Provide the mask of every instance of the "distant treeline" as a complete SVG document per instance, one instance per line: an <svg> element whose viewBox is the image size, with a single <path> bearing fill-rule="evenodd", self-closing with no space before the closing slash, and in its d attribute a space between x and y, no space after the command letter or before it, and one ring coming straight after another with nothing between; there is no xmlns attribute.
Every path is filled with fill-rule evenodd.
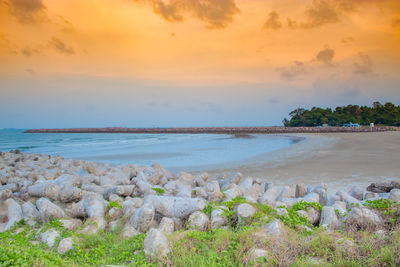
<svg viewBox="0 0 400 267"><path fill-rule="evenodd" d="M383 105L379 102L374 102L372 106L373 107L353 105L338 107L334 110L330 108L322 109L324 108L314 107L309 110L301 108L296 109L289 113L290 119L284 118L283 123L286 127L310 126L319 126L327 123L330 126L341 126L346 123L358 123L361 125L369 125L370 123L393 126L400 126L400 105L397 106L389 102Z"/></svg>

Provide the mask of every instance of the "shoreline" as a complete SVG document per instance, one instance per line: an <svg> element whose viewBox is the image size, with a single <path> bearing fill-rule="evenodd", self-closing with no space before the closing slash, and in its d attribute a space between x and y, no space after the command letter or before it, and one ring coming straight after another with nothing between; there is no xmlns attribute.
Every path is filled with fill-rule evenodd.
<svg viewBox="0 0 400 267"><path fill-rule="evenodd" d="M348 189L355 185L365 186L373 181L400 181L400 166L397 161L400 151L400 132L376 132L374 133L343 133L305 134L292 134L296 136L306 137L306 140L274 152L268 153L258 158L259 163L254 163L233 168L222 168L206 170L211 175L225 174L229 176L238 171L246 176L259 177L280 185L300 183L315 185L321 182L327 183L333 189L343 188L343 184Z"/></svg>

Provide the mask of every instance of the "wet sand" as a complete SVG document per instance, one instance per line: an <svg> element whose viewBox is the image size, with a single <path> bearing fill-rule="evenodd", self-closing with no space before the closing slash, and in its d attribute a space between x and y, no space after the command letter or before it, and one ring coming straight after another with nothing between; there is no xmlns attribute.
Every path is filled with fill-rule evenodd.
<svg viewBox="0 0 400 267"><path fill-rule="evenodd" d="M332 189L341 188L349 188L355 184L366 186L372 182L391 180L400 181L400 132L372 132L370 133L330 133L308 134L294 134L294 136L302 136L306 139L285 149L262 156L258 160L259 164L249 162L235 168L212 170L208 170L209 174L216 175L225 174L229 175L236 172L240 172L247 176L260 177L279 185L288 185L302 183L311 185L326 182Z"/></svg>

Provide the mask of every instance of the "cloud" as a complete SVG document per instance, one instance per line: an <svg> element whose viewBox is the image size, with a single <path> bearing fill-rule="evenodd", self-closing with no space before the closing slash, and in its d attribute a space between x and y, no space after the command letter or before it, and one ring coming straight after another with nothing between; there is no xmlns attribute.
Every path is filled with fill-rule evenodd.
<svg viewBox="0 0 400 267"><path fill-rule="evenodd" d="M73 48L67 45L62 41L59 39L55 37L53 37L49 42L49 46L53 48L60 53L68 55L72 55L76 53L75 52Z"/></svg>
<svg viewBox="0 0 400 267"><path fill-rule="evenodd" d="M345 37L347 38L343 38L342 37L341 42L346 45L347 44L354 42L354 38L352 37Z"/></svg>
<svg viewBox="0 0 400 267"><path fill-rule="evenodd" d="M313 28L321 26L326 24L335 23L339 22L339 14L337 10L333 4L329 1L323 0L314 0L311 5L307 8L305 13L306 15L306 21L300 25L304 28Z"/></svg>
<svg viewBox="0 0 400 267"><path fill-rule="evenodd" d="M172 22L180 22L185 19L184 15L190 15L206 23L207 27L211 29L220 28L224 28L233 21L234 16L240 12L233 0L171 0L167 2L163 0L132 0L137 3L146 3L151 5L155 13L167 21Z"/></svg>
<svg viewBox="0 0 400 267"><path fill-rule="evenodd" d="M372 59L368 55L363 53L359 53L359 55L358 59L353 65L354 69L354 73L357 75L366 75L373 74L373 64Z"/></svg>
<svg viewBox="0 0 400 267"><path fill-rule="evenodd" d="M290 18L287 18L287 25L289 29L297 29L298 27L297 22L294 20Z"/></svg>
<svg viewBox="0 0 400 267"><path fill-rule="evenodd" d="M279 16L277 12L275 11L273 11L269 13L268 18L263 27L264 29L268 29L277 30L281 28L282 26L282 24L279 20Z"/></svg>
<svg viewBox="0 0 400 267"><path fill-rule="evenodd" d="M308 73L306 69L306 65L304 62L300 61L294 61L292 65L290 66L278 68L277 71L281 73L280 74L283 79L291 81L292 80L296 79L297 77Z"/></svg>
<svg viewBox="0 0 400 267"><path fill-rule="evenodd" d="M396 17L398 18L393 18L392 21L392 26L395 27L400 27L400 17Z"/></svg>
<svg viewBox="0 0 400 267"><path fill-rule="evenodd" d="M183 17L180 13L179 7L179 3L176 3L166 4L162 1L152 1L153 7L153 11L157 14L159 15L166 20L170 22L176 22L183 21Z"/></svg>
<svg viewBox="0 0 400 267"><path fill-rule="evenodd" d="M26 72L31 75L35 75L36 73L32 68L28 68L27 67Z"/></svg>
<svg viewBox="0 0 400 267"><path fill-rule="evenodd" d="M322 63L326 66L332 66L332 62L335 54L335 51L334 50L329 48L325 48L324 50L319 51L317 55L316 54L316 59L317 61Z"/></svg>
<svg viewBox="0 0 400 267"><path fill-rule="evenodd" d="M31 48L28 47L21 49L21 54L28 57L35 55L38 55L42 53L42 52L40 48Z"/></svg>
<svg viewBox="0 0 400 267"><path fill-rule="evenodd" d="M42 13L46 8L42 2L41 0L8 0L10 10L13 15L17 18L19 22L27 24L29 23L33 23L37 22L40 18L40 16Z"/></svg>

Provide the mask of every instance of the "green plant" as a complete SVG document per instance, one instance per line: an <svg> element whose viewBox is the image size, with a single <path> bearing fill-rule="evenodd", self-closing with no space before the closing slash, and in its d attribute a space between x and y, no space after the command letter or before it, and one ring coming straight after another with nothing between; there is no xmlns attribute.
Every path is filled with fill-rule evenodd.
<svg viewBox="0 0 400 267"><path fill-rule="evenodd" d="M163 195L165 192L166 191L162 188L155 187L151 189L157 193L157 195Z"/></svg>
<svg viewBox="0 0 400 267"><path fill-rule="evenodd" d="M108 205L107 206L108 210L109 209L115 208L122 209L122 206L116 201L109 201Z"/></svg>

